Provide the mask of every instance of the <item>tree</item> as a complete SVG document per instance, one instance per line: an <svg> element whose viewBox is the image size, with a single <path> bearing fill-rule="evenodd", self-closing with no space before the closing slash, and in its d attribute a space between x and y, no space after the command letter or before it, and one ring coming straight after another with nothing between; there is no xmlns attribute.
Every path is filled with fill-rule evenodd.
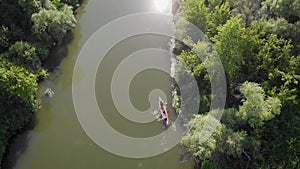
<svg viewBox="0 0 300 169"><path fill-rule="evenodd" d="M286 40L291 40L290 44L291 43L294 47L293 49L292 47L292 53L299 53L300 51L300 47L299 43L300 41L298 37L299 37L300 33L299 24L300 26L300 21L298 21L294 23L289 23L285 18L281 17L276 17L278 18L273 18L267 19L265 18L260 20L256 23L251 26L257 27L259 24L261 28L260 29L259 31L263 31L268 33L271 34L276 34L279 38L283 38Z"/></svg>
<svg viewBox="0 0 300 169"><path fill-rule="evenodd" d="M240 89L240 90L244 97L242 106L239 107L239 112L238 110L237 116L248 122L251 127L256 128L263 126L264 122L273 119L276 115L280 114L281 103L279 99L277 98L270 97L266 97L265 94L264 90L258 84L249 82L244 82Z"/></svg>
<svg viewBox="0 0 300 169"><path fill-rule="evenodd" d="M293 168L297 168L300 163L298 158L299 150L299 107L300 89L299 85L300 77L300 42L299 38L300 30L299 0L255 0L251 1L243 0L239 1L229 0L182 0L183 17L203 30L214 43L213 49L209 45L187 37L193 37L189 30L183 26L187 24L181 24L177 33L189 48L181 44L175 51L179 54L178 59L186 63L187 67L177 66L187 74L195 76L198 83L201 95L201 109L209 107L209 101L211 97L208 78L206 71L207 66L215 62L209 60L215 55L211 50L215 49L222 60L226 75L228 87L226 107L221 122L216 131L204 142L198 141L204 129L204 123L210 116L205 113L208 109L201 110L194 120L190 122L191 132L183 139L182 144L186 146L202 164L203 168ZM205 59L200 60L199 56Z"/></svg>
<svg viewBox="0 0 300 169"><path fill-rule="evenodd" d="M34 13L32 16L33 27L32 28L33 33L36 37L39 40L45 44L47 44L60 43L63 38L64 38L68 31L75 27L76 21L72 11L72 7L65 5L59 10L53 9L46 10L48 9L43 9L38 12L39 13Z"/></svg>
<svg viewBox="0 0 300 169"><path fill-rule="evenodd" d="M5 146L12 134L16 134L16 131L22 128L27 124L32 116L32 112L35 111L36 103L35 98L37 90L37 80L36 76L24 68L17 66L3 58L3 56L0 56L0 108L1 106L0 113L0 158L1 160L5 151Z"/></svg>
<svg viewBox="0 0 300 169"><path fill-rule="evenodd" d="M255 56L256 62L255 60L256 70L257 73L253 72L256 76L255 81L262 83L263 87L269 95L276 96L281 100L283 104L290 103L296 104L297 86L300 79L298 71L293 71L295 69L297 57L291 55L293 47L293 45L291 45L291 41L280 38L275 34L266 34L264 39L259 40L258 47L258 52Z"/></svg>
<svg viewBox="0 0 300 169"><path fill-rule="evenodd" d="M244 82L240 89L245 98L242 101L242 105L237 109L239 110L233 108L224 110L224 114L221 122L217 121L213 116L214 111L213 111L206 115L196 115L194 119L187 125L191 127L190 132L183 138L181 143L187 147L192 152L195 157L200 158L200 162L208 160L216 163L222 165L222 167L241 168L249 167L250 165L254 165L260 157L261 136L260 132L263 128L264 122L269 121L279 114L281 105L280 100L276 98L266 96L263 89L257 83ZM201 140L208 132L213 134L205 140L201 142ZM212 130L213 126L217 126L216 131ZM209 124L205 126L204 124Z"/></svg>
<svg viewBox="0 0 300 169"><path fill-rule="evenodd" d="M214 37L218 32L217 27L218 29L218 26L224 25L228 19L229 20L231 17L231 12L229 3L225 3L219 6L216 6L212 12L208 15L207 32L208 36L210 37Z"/></svg>
<svg viewBox="0 0 300 169"><path fill-rule="evenodd" d="M62 2L66 4L71 5L74 7L75 7L82 1L80 0L61 0Z"/></svg>
<svg viewBox="0 0 300 169"><path fill-rule="evenodd" d="M245 25L242 21L242 19L238 16L234 17L227 21L224 25L219 27L218 30L218 34L212 39L215 43L214 47L218 53L223 64L225 71L229 76L231 78L235 78L236 74L244 63L245 58L246 54L249 50L249 45L251 45L249 41L245 27Z"/></svg>
<svg viewBox="0 0 300 169"><path fill-rule="evenodd" d="M42 9L43 3L44 0L18 0L18 4L22 9L27 16L29 18L30 18L32 14L37 12Z"/></svg>
<svg viewBox="0 0 300 169"><path fill-rule="evenodd" d="M209 110L211 99L217 95L215 94L211 95L211 87L210 83L213 78L217 84L219 82L217 80L220 75L220 71L217 72L219 64L218 56L216 52L208 42L200 41L196 43L191 43L192 50L183 51L178 57L179 62L176 70L184 74L193 76L197 80L200 94L200 108L199 113L204 113ZM181 83L184 84L184 82Z"/></svg>
<svg viewBox="0 0 300 169"><path fill-rule="evenodd" d="M262 12L267 15L274 18L277 17L283 17L289 21L290 23L294 23L300 19L300 4L299 0L264 0L266 1L262 2Z"/></svg>
<svg viewBox="0 0 300 169"><path fill-rule="evenodd" d="M261 17L259 11L261 6L261 2L265 0L237 0L239 1L233 0L228 0L229 3L232 8L232 13L237 14L235 15L239 14L246 24L247 27L251 26L251 24L252 22L257 20Z"/></svg>
<svg viewBox="0 0 300 169"><path fill-rule="evenodd" d="M0 29L0 52L2 52L9 47L9 34L8 27L6 27L2 25Z"/></svg>
<svg viewBox="0 0 300 169"><path fill-rule="evenodd" d="M184 16L186 20L187 20L196 26L203 32L205 33L207 29L207 17L209 13L209 8L205 6L205 0L184 0L186 1L181 1L181 7L184 13Z"/></svg>
<svg viewBox="0 0 300 169"><path fill-rule="evenodd" d="M29 70L30 70L33 72L37 71L41 66L41 61L37 53L37 51L35 47L27 42L19 41L12 45L11 46L9 49L7 58L11 61L20 66L23 66Z"/></svg>
<svg viewBox="0 0 300 169"><path fill-rule="evenodd" d="M300 34L300 30L297 30L297 29L296 25L288 22L285 18L279 17L280 18L273 19L273 18L268 20L264 19L259 22L263 22L264 25L263 25L267 31L271 33L276 34L281 37L288 39L291 39L296 40L296 36Z"/></svg>
<svg viewBox="0 0 300 169"><path fill-rule="evenodd" d="M211 137L210 137L204 142L200 142L202 131L205 132L209 132L209 128L207 131L203 130L203 127L206 121L213 117L206 115L196 115L194 119L193 120L189 122L188 126L192 127L191 128L190 132L182 139L181 143L187 147L193 154L195 157L199 157L201 160L205 160L210 158L217 148L217 144L218 144L222 136L225 125L219 125L216 130ZM214 122L218 123L215 119Z"/></svg>
<svg viewBox="0 0 300 169"><path fill-rule="evenodd" d="M18 102L18 104L27 104L31 105L34 103L35 99L35 95L37 91L37 80L36 76L28 71L24 68L16 66L10 62L2 58L0 58L0 88L1 92L0 96L1 104L10 104Z"/></svg>
<svg viewBox="0 0 300 169"><path fill-rule="evenodd" d="M207 33L208 37L213 37L217 32L217 28L219 25L223 25L231 16L231 12L230 8L229 3L225 3L221 0L214 0L210 1L202 0L186 0L181 2L181 8L182 8L185 19L187 20L199 28L202 32Z"/></svg>
<svg viewBox="0 0 300 169"><path fill-rule="evenodd" d="M216 129L216 131L211 131L210 125L215 124L219 122L209 115L196 115L195 118L188 124L191 128L190 132L182 139L181 143L189 149L193 153L194 157L199 158L200 166L203 161L209 160L219 164L223 163L223 167L228 166L234 167L234 161L228 161L228 163L224 164L224 160L235 159L239 159L245 153L245 148L247 148L250 137L248 137L246 131L235 131L229 128L224 124L219 124ZM208 132L214 132L208 139L203 142L200 141L200 138L204 136ZM204 128L205 121L210 121L208 127L209 128ZM244 165L240 160L237 164Z"/></svg>

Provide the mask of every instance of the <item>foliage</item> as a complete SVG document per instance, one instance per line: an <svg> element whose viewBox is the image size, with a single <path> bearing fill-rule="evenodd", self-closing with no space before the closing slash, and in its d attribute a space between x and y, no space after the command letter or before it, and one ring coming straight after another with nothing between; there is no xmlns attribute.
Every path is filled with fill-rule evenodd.
<svg viewBox="0 0 300 169"><path fill-rule="evenodd" d="M245 82L241 87L240 92L244 95L245 99L242 100L243 104L240 107L237 116L244 120L248 122L250 126L254 128L259 127L261 127L264 123L264 121L266 121L270 120L280 113L280 109L281 105L279 98L267 97L267 99L263 90L259 85L255 83Z"/></svg>
<svg viewBox="0 0 300 169"><path fill-rule="evenodd" d="M47 59L49 55L49 49L45 46L41 44L37 43L36 42L33 46L35 47L36 51L37 54L40 60L43 61Z"/></svg>
<svg viewBox="0 0 300 169"><path fill-rule="evenodd" d="M185 1L181 1L181 7L184 13L184 16L186 20L187 20L196 26L210 37L213 37L217 32L217 26L222 25L231 17L231 13L229 3L223 3L222 1L218 0L211 1L201 0L183 0Z"/></svg>
<svg viewBox="0 0 300 169"><path fill-rule="evenodd" d="M209 8L205 6L204 1L205 0L186 0L181 2L181 7L184 12L185 19L192 23L205 33L207 28L206 22L207 24L207 16L209 12Z"/></svg>
<svg viewBox="0 0 300 169"><path fill-rule="evenodd" d="M189 148L189 149L193 154L194 156L198 157L203 160L209 159L213 152L216 151L217 147L217 143L220 142L221 136L222 138L223 131L225 127L224 125L219 125L216 130L211 137L210 137L204 142L200 142L200 139L202 135L203 137L203 132L209 132L209 129L206 131L201 132L206 121L210 121L209 120L214 117L203 115L196 115L194 119L188 124L191 128L190 132L182 139L181 143ZM212 119L211 121L217 122L218 121Z"/></svg>
<svg viewBox="0 0 300 169"><path fill-rule="evenodd" d="M1 106L0 115L0 158L2 158L8 139L20 129L24 127L29 121L32 115L33 109L35 105L35 97L37 90L37 80L36 76L24 68L16 66L2 57L0 59L0 91L1 89L0 98L0 108Z"/></svg>
<svg viewBox="0 0 300 169"><path fill-rule="evenodd" d="M269 136L262 140L262 151L265 158L264 164L262 168L297 168L300 164L299 153L300 155L300 140L299 135L300 125L299 121L300 119L300 115L299 108L296 110L291 110L287 112L282 113L278 118L266 123L263 131L263 135Z"/></svg>
<svg viewBox="0 0 300 169"><path fill-rule="evenodd" d="M181 44L176 46L176 53L179 61L184 62L186 66L178 65L179 70L184 73L195 76L199 87L201 96L199 113L189 125L193 125L190 133L181 142L203 163L203 167L214 168L221 166L221 168L297 168L300 164L298 157L300 152L299 127L299 105L300 89L299 85L300 75L300 42L299 38L300 32L299 0L255 0L251 1L243 0L239 1L229 0L183 0L181 4L183 17L197 26L214 42L213 47L203 42L188 37L193 37L185 23L178 24L177 36L185 40ZM207 70L214 62L210 59L219 55L225 70L228 89L226 107L224 114L216 132L204 142L199 142L204 122L210 116L203 112L208 112L212 96ZM184 45L190 46L189 50Z"/></svg>
<svg viewBox="0 0 300 169"><path fill-rule="evenodd" d="M217 52L213 49L211 44L208 42L204 42L200 41L197 43L192 45L192 50L184 50L178 57L179 62L177 67L180 72L187 75L191 75L197 80L200 94L200 99L199 112L200 114L204 113L208 111L210 107L210 103L213 97L218 95L211 95L211 85L210 85L212 78L217 79L220 77L219 71L215 71L219 61ZM181 83L184 84L184 82Z"/></svg>
<svg viewBox="0 0 300 169"><path fill-rule="evenodd" d="M43 2L45 0L18 0L18 4L22 9L27 16L29 18L30 18L32 14L38 12L41 8L42 10Z"/></svg>
<svg viewBox="0 0 300 169"><path fill-rule="evenodd" d="M33 27L32 28L33 33L37 38L39 40L44 44L48 44L59 43L67 33L69 31L73 28L75 27L76 21L75 17L74 17L72 9L70 6L64 5L60 10L54 9L48 9L50 10L44 9L40 10L38 13L34 13L32 16Z"/></svg>
<svg viewBox="0 0 300 169"><path fill-rule="evenodd" d="M261 17L260 10L261 4L263 0L237 0L239 1L233 0L228 0L230 5L232 9L232 13L241 15L241 17L245 23L247 27L251 25L251 23L256 21L257 20Z"/></svg>
<svg viewBox="0 0 300 169"><path fill-rule="evenodd" d="M242 21L242 19L238 16L239 17L234 17L227 21L225 25L218 28L219 29L219 33L215 36L213 40L215 43L215 48L217 51L221 59L224 66L224 68L227 74L231 77L235 77L237 72L240 70L241 65L245 64L244 63L244 56L248 51L249 40L247 35L246 32L245 25Z"/></svg>
<svg viewBox="0 0 300 169"><path fill-rule="evenodd" d="M203 162L201 168L204 169L224 169L222 167L215 163L207 160Z"/></svg>
<svg viewBox="0 0 300 169"><path fill-rule="evenodd" d="M300 17L300 4L299 0L264 0L266 1L262 2L262 11L269 16L274 17L283 17L292 23L296 22Z"/></svg>
<svg viewBox="0 0 300 169"><path fill-rule="evenodd" d="M60 0L64 3L70 5L74 7L75 7L79 4L80 4L82 0Z"/></svg>
<svg viewBox="0 0 300 169"><path fill-rule="evenodd" d="M36 84L37 79L36 76L25 69L17 66L9 62L4 59L2 59L0 63L0 81L1 83L0 88L2 92L1 93L2 98L6 98L6 104L8 104L16 100L20 101L20 103L30 104L34 102L37 89L37 82Z"/></svg>
<svg viewBox="0 0 300 169"><path fill-rule="evenodd" d="M36 100L37 82L47 77L47 71L41 68L42 63L49 55L54 43L62 41L67 32L71 30L75 25L75 21L72 8L64 3L65 1L60 2L59 0L54 1L46 0L0 0L0 85L0 137L0 165L7 144L10 138L27 125L30 121L32 117L32 113L39 109L40 103ZM77 0L72 0L67 3L77 3Z"/></svg>
<svg viewBox="0 0 300 169"><path fill-rule="evenodd" d="M296 24L289 23L287 20L281 17L274 19L273 18L268 20L264 19L263 19L259 22L263 22L263 26L270 32L278 35L281 37L283 37L289 39L296 40L296 36L300 34L300 31Z"/></svg>
<svg viewBox="0 0 300 169"><path fill-rule="evenodd" d="M240 91L244 94L245 98L242 102L243 104L239 107L239 111L232 109L225 110L225 119L220 123L210 115L197 115L189 124L191 131L183 138L182 143L184 145L192 152L194 156L199 158L202 160L211 160L228 167L233 166L239 168L244 165L248 165L251 159L249 155L254 155L258 150L261 144L259 140L260 136L258 128L261 129L264 124L263 122L273 119L280 111L280 103L279 99L270 97L266 99L262 88L258 84L246 82L241 87ZM202 143L200 138L204 137L206 132L212 132L211 126L212 127L218 124L216 129L208 139L203 142ZM208 122L208 127L203 127L206 122ZM233 159L241 159L241 161L237 162Z"/></svg>
<svg viewBox="0 0 300 169"><path fill-rule="evenodd" d="M37 54L36 49L34 46L26 42L19 41L14 44L10 46L7 57L9 60L20 66L23 66L29 70L34 71L40 69L41 61Z"/></svg>
<svg viewBox="0 0 300 169"><path fill-rule="evenodd" d="M2 51L2 52L7 48L9 47L9 34L8 27L6 27L2 25L1 29L0 30L0 51Z"/></svg>
<svg viewBox="0 0 300 169"><path fill-rule="evenodd" d="M43 69L40 69L37 73L36 75L38 80L39 81L43 80L49 77L49 75L47 71Z"/></svg>
<svg viewBox="0 0 300 169"><path fill-rule="evenodd" d="M207 25L208 25L207 33L209 37L214 37L218 32L218 26L223 25L227 22L226 21L230 19L231 17L231 12L230 8L229 3L225 2L227 3L221 4L223 5L217 6L215 7L213 12L211 12L208 16L208 21Z"/></svg>

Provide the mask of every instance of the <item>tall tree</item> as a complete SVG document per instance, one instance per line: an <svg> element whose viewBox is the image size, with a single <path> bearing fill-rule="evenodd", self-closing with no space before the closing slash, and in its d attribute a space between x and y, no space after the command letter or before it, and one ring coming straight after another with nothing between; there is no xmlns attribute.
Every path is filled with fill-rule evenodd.
<svg viewBox="0 0 300 169"><path fill-rule="evenodd" d="M257 128L263 126L264 122L273 119L276 115L280 114L280 110L281 104L280 100L278 98L270 97L266 97L264 90L259 85L255 83L245 82L241 87L240 91L244 95L244 99L242 100L243 104L239 108L239 112L238 110L237 116L246 121L247 121L252 128Z"/></svg>
<svg viewBox="0 0 300 169"><path fill-rule="evenodd" d="M209 9L205 4L205 0L184 0L186 1L181 1L181 7L184 12L185 19L187 20L199 28L201 31L205 33L207 29L207 19L210 10Z"/></svg>
<svg viewBox="0 0 300 169"><path fill-rule="evenodd" d="M273 17L283 17L289 21L290 23L294 23L300 19L300 4L299 0L264 0L266 1L262 2L262 12L268 16Z"/></svg>
<svg viewBox="0 0 300 169"><path fill-rule="evenodd" d="M233 17L229 20L227 21L225 25L221 26L218 28L219 32L218 33L213 39L215 43L214 47L218 53L222 61L226 73L232 78L236 77L236 73L240 70L241 65L245 64L244 63L244 58L249 49L249 40L246 32L245 25L242 21L242 20L238 15L237 17Z"/></svg>
<svg viewBox="0 0 300 169"><path fill-rule="evenodd" d="M194 119L189 124L191 130L183 139L181 143L187 147L192 152L195 157L200 158L200 163L206 160L213 161L217 164L220 164L222 167L243 168L257 165L255 160L259 159L260 154L259 150L261 145L260 138L261 137L260 132L263 127L265 121L269 121L275 117L275 115L280 113L281 102L278 98L266 96L263 89L257 83L244 82L239 91L245 96L239 109L240 110L232 109L226 109L224 113L224 118L220 124L214 117L209 114L205 115L196 115ZM207 138L207 140L202 141L201 138L207 134L207 132L213 132L211 136ZM211 126L217 126L215 132ZM209 125L204 127L204 123Z"/></svg>
<svg viewBox="0 0 300 169"><path fill-rule="evenodd" d="M10 46L7 57L10 61L14 62L16 65L23 66L27 69L33 72L34 72L40 69L41 64L41 60L38 55L36 48L32 45L26 42L20 41L19 41Z"/></svg>
<svg viewBox="0 0 300 169"><path fill-rule="evenodd" d="M65 5L59 10L53 9L46 10L48 9L43 9L38 12L39 13L34 13L32 16L33 27L32 28L33 33L37 38L38 39L45 44L48 44L59 43L67 33L69 31L73 28L75 27L76 22L75 18L73 14L72 7Z"/></svg>
<svg viewBox="0 0 300 169"><path fill-rule="evenodd" d="M0 58L0 87L1 91L2 91L0 96L1 100L1 104L7 104L14 103L19 100L19 104L23 104L22 103L30 105L34 103L36 91L37 91L37 84L36 80L37 80L36 76L28 71L24 68L16 66L13 64L7 61L6 59Z"/></svg>

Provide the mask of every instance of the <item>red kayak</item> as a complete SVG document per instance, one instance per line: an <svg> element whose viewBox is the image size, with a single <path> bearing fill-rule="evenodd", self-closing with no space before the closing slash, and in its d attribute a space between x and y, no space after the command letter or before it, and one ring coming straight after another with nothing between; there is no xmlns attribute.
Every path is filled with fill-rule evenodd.
<svg viewBox="0 0 300 169"><path fill-rule="evenodd" d="M159 97L159 109L161 114L162 120L167 127L169 124L168 112L165 105L166 105L164 101L163 101L161 97Z"/></svg>

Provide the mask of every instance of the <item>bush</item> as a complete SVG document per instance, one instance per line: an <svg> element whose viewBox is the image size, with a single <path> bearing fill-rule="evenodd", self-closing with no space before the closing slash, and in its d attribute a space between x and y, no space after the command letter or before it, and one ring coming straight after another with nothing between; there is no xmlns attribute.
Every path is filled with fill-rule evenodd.
<svg viewBox="0 0 300 169"><path fill-rule="evenodd" d="M20 41L19 41L9 47L8 55L7 59L19 66L22 66L33 72L38 71L36 70L40 69L41 63L41 61L37 54L37 52L36 48L32 45L26 42Z"/></svg>

